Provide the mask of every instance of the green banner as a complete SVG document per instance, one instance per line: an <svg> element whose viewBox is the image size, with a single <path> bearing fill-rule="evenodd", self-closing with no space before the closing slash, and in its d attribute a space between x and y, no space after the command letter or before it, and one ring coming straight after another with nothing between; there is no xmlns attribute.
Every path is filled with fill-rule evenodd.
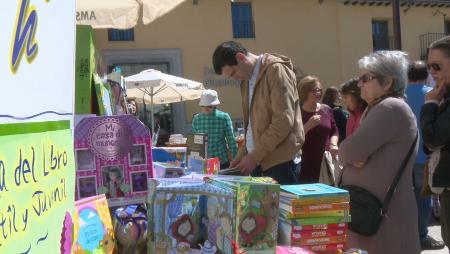
<svg viewBox="0 0 450 254"><path fill-rule="evenodd" d="M0 253L55 253L56 249L62 251L57 253L70 253L72 238L72 221L71 217L74 207L74 185L75 169L73 151L73 139L70 129L37 133L0 136Z"/></svg>

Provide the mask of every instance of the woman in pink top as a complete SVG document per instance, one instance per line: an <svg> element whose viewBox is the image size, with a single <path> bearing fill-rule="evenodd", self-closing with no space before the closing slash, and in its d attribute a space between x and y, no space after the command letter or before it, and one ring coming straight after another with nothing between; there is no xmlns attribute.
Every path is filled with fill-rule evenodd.
<svg viewBox="0 0 450 254"><path fill-rule="evenodd" d="M361 94L360 89L358 86L358 78L353 78L342 84L340 91L342 98L343 103L346 107L350 114L346 124L346 137L347 137L354 133L359 126L361 117L364 111L368 104L361 98Z"/></svg>

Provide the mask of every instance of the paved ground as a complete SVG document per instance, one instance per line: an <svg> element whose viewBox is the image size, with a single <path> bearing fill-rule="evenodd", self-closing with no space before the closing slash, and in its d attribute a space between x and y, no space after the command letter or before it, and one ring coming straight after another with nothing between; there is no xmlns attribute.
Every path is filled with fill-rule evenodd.
<svg viewBox="0 0 450 254"><path fill-rule="evenodd" d="M440 225L436 223L435 222L433 226L432 224L429 228L429 234L433 237L438 240L442 240L441 234ZM421 254L449 254L449 251L447 247L441 250L427 251L422 251Z"/></svg>

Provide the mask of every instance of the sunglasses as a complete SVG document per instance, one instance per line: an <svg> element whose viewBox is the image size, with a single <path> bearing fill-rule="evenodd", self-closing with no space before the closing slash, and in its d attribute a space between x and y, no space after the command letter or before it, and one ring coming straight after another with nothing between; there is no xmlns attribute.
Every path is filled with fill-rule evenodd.
<svg viewBox="0 0 450 254"><path fill-rule="evenodd" d="M439 64L435 63L429 63L431 64L427 64L428 69L430 70L432 69L437 72L440 71L441 71L441 66Z"/></svg>
<svg viewBox="0 0 450 254"><path fill-rule="evenodd" d="M361 75L358 79L358 81L362 83L366 83L372 80L379 78L379 76L373 76L369 74L363 74L365 75Z"/></svg>
<svg viewBox="0 0 450 254"><path fill-rule="evenodd" d="M318 93L322 93L323 90L320 88L314 88L316 89L312 89L311 92Z"/></svg>

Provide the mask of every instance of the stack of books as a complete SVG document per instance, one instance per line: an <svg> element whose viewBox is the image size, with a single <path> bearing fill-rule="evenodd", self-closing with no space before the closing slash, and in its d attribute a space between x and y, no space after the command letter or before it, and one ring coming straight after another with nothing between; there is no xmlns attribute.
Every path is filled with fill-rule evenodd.
<svg viewBox="0 0 450 254"><path fill-rule="evenodd" d="M345 190L323 184L304 184L300 185L287 185L281 186L280 199L279 234L279 244L291 246L298 246L307 248L313 251L334 251L340 249L345 249L347 238L347 223L350 222L349 205L349 193Z"/></svg>

